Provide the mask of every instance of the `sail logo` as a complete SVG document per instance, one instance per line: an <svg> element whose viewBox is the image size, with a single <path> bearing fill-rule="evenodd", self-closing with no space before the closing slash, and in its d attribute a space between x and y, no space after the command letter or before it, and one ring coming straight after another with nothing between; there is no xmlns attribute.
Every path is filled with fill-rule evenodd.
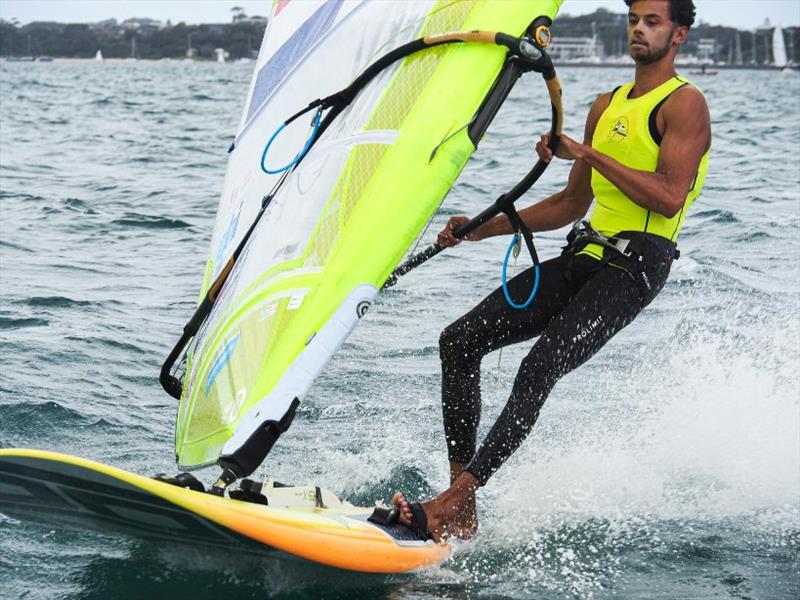
<svg viewBox="0 0 800 600"><path fill-rule="evenodd" d="M224 423L229 424L234 422L247 396L247 388L240 388L237 392L234 398L234 401L226 406L221 407L221 419Z"/></svg>
<svg viewBox="0 0 800 600"><path fill-rule="evenodd" d="M207 397L210 390L218 376L229 361L240 339L240 335L238 332L226 345L214 362L209 372L204 392Z"/></svg>
<svg viewBox="0 0 800 600"><path fill-rule="evenodd" d="M289 300L286 306L286 310L297 310L302 304L306 295L305 293L301 294L297 294L290 296Z"/></svg>
<svg viewBox="0 0 800 600"><path fill-rule="evenodd" d="M258 318L259 322L263 322L273 316L277 311L277 305L273 302L263 307L258 314Z"/></svg>
<svg viewBox="0 0 800 600"><path fill-rule="evenodd" d="M363 317L369 309L371 305L371 301L363 300L359 302L356 308L356 314L359 319Z"/></svg>
<svg viewBox="0 0 800 600"><path fill-rule="evenodd" d="M627 137L629 130L629 122L627 117L623 116L617 119L609 135L609 141L614 142L619 142L623 140Z"/></svg>

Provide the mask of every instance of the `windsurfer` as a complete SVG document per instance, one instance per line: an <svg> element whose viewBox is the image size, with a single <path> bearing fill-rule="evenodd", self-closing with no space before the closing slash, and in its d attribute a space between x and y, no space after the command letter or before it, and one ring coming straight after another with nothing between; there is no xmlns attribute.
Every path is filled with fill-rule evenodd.
<svg viewBox="0 0 800 600"><path fill-rule="evenodd" d="M677 252L675 244L686 210L702 189L711 141L710 117L703 93L676 74L674 60L694 21L695 10L692 0L624 0L629 8L627 30L630 54L635 62L635 80L597 97L587 117L583 144L563 135L555 157L574 161L565 189L518 213L533 232L557 229L584 217L595 197L590 227L575 230L563 254L541 264L539 292L531 306L520 310L510 307L500 288L489 295L471 311L446 328L440 337L443 418L450 464L451 486L440 495L424 503L409 503L399 492L392 500L401 522L436 540L451 536L470 538L477 529L476 492L517 449L530 432L549 393L560 378L593 356L610 338L631 322L662 288ZM481 359L492 350L540 336L519 368L508 403L478 448L476 442L481 408L479 375ZM466 238L472 241L514 232L507 218L499 215ZM509 281L510 295L524 299L533 285L533 267ZM459 243L452 231L468 217L452 217L437 238L440 245L453 246ZM545 135L535 147L540 159L552 160Z"/></svg>

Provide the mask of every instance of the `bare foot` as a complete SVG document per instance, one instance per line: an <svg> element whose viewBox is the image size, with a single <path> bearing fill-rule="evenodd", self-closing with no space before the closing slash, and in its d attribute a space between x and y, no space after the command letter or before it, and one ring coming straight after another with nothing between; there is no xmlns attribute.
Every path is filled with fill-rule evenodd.
<svg viewBox="0 0 800 600"><path fill-rule="evenodd" d="M477 505L474 492L470 497L464 511L459 515L457 524L460 528L462 533L461 539L469 539L475 535L478 526ZM466 463L450 461L450 482L452 486L458 478L464 471L467 465Z"/></svg>
<svg viewBox="0 0 800 600"><path fill-rule="evenodd" d="M454 528L458 528L459 531L458 538L465 540L471 539L477 533L478 525L477 504L475 495L472 494L465 506L463 511L459 515L453 524Z"/></svg>
<svg viewBox="0 0 800 600"><path fill-rule="evenodd" d="M451 486L436 498L420 504L427 519L427 531L435 541L439 542L449 537L457 537L461 539L468 539L475 535L477 528L477 514L475 492L478 486L477 480L471 473L465 472L457 477ZM398 511L400 523L411 526L413 516L410 506L402 494L398 493L393 498L394 509Z"/></svg>
<svg viewBox="0 0 800 600"><path fill-rule="evenodd" d="M392 501L394 509L398 512L399 518L399 522L407 526L412 526L413 514L409 505L403 494L399 492L394 495ZM442 539L442 535L437 531L438 527L438 520L432 515L431 506L434 500L419 504L425 514L427 521L427 531L437 543Z"/></svg>

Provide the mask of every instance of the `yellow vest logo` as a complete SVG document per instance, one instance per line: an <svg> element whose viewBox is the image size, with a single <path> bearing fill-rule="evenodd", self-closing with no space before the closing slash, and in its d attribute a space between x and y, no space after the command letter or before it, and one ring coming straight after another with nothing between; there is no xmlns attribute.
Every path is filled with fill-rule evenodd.
<svg viewBox="0 0 800 600"><path fill-rule="evenodd" d="M623 116L617 119L608 137L609 142L619 142L623 140L627 137L629 129L629 122L627 117Z"/></svg>

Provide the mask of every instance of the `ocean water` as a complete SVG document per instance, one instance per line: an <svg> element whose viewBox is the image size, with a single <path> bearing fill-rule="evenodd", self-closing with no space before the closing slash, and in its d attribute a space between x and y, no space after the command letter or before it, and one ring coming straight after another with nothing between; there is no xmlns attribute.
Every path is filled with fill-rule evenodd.
<svg viewBox="0 0 800 600"><path fill-rule="evenodd" d="M234 556L19 523L0 514L0 597L7 598L444 598L797 598L800 594L800 94L800 77L772 72L723 71L716 77L697 77L712 109L714 148L704 194L690 211L679 243L682 253L660 298L590 361L557 384L527 442L479 494L480 533L442 566L416 574L390 577L349 574L300 562ZM174 471L172 440L176 403L159 388L157 371L194 307L224 172L227 147L235 131L252 68L249 64L93 63L0 64L0 447L32 447L76 454L145 474ZM396 488L421 499L444 488L448 468L440 418L438 332L498 285L505 240L495 239L447 251L384 293L304 400L293 425L266 460L266 472L277 479L322 485L355 504L387 499ZM520 82L421 242L427 244L451 214L475 214L521 177L534 161L533 143L548 126L549 108L538 76ZM592 98L632 77L629 69L562 68L567 132L578 139ZM526 343L484 360L484 432L502 408ZM563 186L569 165L555 162L524 202L543 198ZM536 236L540 257L557 255L565 230Z"/></svg>

